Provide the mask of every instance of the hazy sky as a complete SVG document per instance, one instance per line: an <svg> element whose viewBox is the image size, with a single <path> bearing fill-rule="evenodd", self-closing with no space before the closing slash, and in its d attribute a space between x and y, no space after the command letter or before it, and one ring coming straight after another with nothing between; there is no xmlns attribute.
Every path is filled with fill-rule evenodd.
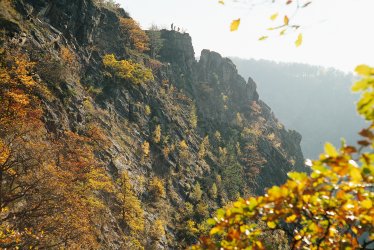
<svg viewBox="0 0 374 250"><path fill-rule="evenodd" d="M310 6L297 13L294 22L302 25L301 31L304 37L303 45L297 49L294 45L298 32L289 32L285 37L280 37L276 34L265 30L270 27L282 23L282 18L273 22L268 17L280 8L274 4L263 4L252 7L250 3L257 0L244 0L240 2L231 2L227 0L225 5L218 4L218 0L118 0L124 9L146 29L153 24L169 29L172 23L191 34L196 56L199 56L201 50L205 48L216 51L225 56L236 56L244 58L266 59L278 61L295 62L302 62L326 66L330 66L347 71L352 71L357 64L364 63L374 65L374 34L373 30L374 20L374 0L314 0ZM237 32L229 32L229 26L232 20L240 17L242 21ZM280 15L285 13L292 14L294 10L281 8ZM271 34L268 40L258 41L259 37Z"/></svg>

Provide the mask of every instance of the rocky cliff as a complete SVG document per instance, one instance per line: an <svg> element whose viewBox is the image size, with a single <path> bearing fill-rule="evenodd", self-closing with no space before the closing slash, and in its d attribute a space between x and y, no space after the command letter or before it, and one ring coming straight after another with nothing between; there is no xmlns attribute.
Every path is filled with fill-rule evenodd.
<svg viewBox="0 0 374 250"><path fill-rule="evenodd" d="M229 59L221 57L218 53L207 50L202 50L199 62L196 59L189 34L169 30L151 31L160 46L152 53L138 49L130 33L123 32L123 20L129 19L129 15L123 10L104 2L95 2L91 0L75 0L53 1L36 0L28 1L1 1L0 22L2 31L0 43L2 56L8 60L3 62L2 69L6 70L13 57L22 55L34 64L29 74L35 82L45 90L34 93L42 110L41 120L46 134L68 145L67 132L95 141L93 153L99 167L112 189L106 190L99 185L89 194L101 204L100 213L89 216L86 233L93 234L89 241L78 233L73 237L63 235L56 231L51 238L56 244L51 246L39 239L23 233L24 244L10 242L8 246L32 244L41 247L67 247L113 249L175 249L184 248L195 241L200 234L206 232L207 227L204 222L216 208L221 207L240 196L263 193L264 189L284 182L288 171L303 169L303 157L300 147L301 136L296 131L286 131L267 105L259 99L255 83L251 78L246 82L238 73L234 64ZM139 83L118 73L122 66L130 64L152 72L152 77ZM25 227L25 221L14 219L8 224L18 230ZM36 225L46 223L41 219L27 223L27 228L41 228ZM9 205L10 210L29 201L22 198ZM85 181L96 183L104 178L91 177L78 184L84 187ZM114 55L108 63L102 60L108 55ZM57 208L56 213L75 213L72 209L61 212ZM92 134L93 130L100 134L100 141ZM59 160L55 160L54 165L63 165ZM44 228L45 235L52 231Z"/></svg>

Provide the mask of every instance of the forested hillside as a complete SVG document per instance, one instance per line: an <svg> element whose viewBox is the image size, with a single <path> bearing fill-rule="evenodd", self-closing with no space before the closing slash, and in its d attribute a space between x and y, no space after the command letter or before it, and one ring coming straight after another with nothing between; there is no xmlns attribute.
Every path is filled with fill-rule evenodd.
<svg viewBox="0 0 374 250"><path fill-rule="evenodd" d="M0 6L0 247L8 249L183 249L196 242L198 237L210 230L205 221L217 209L242 196L262 194L265 188L283 183L287 178L286 173L294 169L304 170L304 161L300 146L301 137L298 132L286 129L257 94L255 82L251 79L245 81L238 73L232 61L208 50L202 50L199 62L195 60L195 55L189 34L174 31L153 29L148 31L142 30L126 11L109 1L77 0L45 1L2 0Z"/></svg>
<svg viewBox="0 0 374 250"><path fill-rule="evenodd" d="M275 114L285 125L289 129L294 129L300 132L303 138L301 144L305 158L314 158L318 156L323 145L326 141L330 141L336 145L340 145L340 139L344 137L349 143L355 143L359 137L357 132L365 125L364 120L357 115L355 108L353 104L358 100L358 95L351 92L350 87L354 80L352 74L348 74L331 68L325 68L303 64L289 63L279 63L263 60L248 60L237 58L231 58L237 67L240 74L245 77L251 77L257 84L259 93L261 97L273 110Z"/></svg>

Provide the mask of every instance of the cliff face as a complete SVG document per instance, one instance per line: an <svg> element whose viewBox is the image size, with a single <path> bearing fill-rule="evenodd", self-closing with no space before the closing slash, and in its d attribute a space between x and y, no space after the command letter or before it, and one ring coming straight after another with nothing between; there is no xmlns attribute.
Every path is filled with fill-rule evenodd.
<svg viewBox="0 0 374 250"><path fill-rule="evenodd" d="M291 63L279 63L263 60L247 60L236 58L232 59L237 66L239 72L244 76L252 76L259 84L259 91L261 98L267 102L273 109L274 113L282 120L286 127L298 130L303 136L303 138L301 146L305 157L313 159L318 157L323 144L328 141L335 145L339 145L341 138L345 138L348 144L353 144L360 139L356 131L365 126L365 121L359 117L353 104L360 97L349 89L354 80L354 76L332 68L328 69L322 67L303 64ZM318 102L310 105L318 97ZM344 112L336 112L336 110L344 110ZM301 96L300 93L306 93ZM318 127L314 125L319 123Z"/></svg>
<svg viewBox="0 0 374 250"><path fill-rule="evenodd" d="M203 222L215 209L240 196L263 193L264 188L285 182L288 170L303 169L303 157L300 147L301 136L296 131L286 131L265 103L260 100L253 79L246 81L237 73L235 65L228 59L208 50L202 51L199 62L195 58L190 35L167 30L155 31L163 45L153 58L146 54L134 51L128 44L129 38L121 32L120 18L129 18L125 11L85 0L45 1L40 0L26 1L17 0L14 4L4 5L0 15L0 23L4 29L0 45L7 50L24 54L36 65L32 77L50 92L49 98L38 94L43 111L42 120L47 132L57 138L62 138L67 131L90 138L89 128L100 129L102 138L94 152L115 190L92 192L103 205L99 221L90 224L98 248L109 249L134 249L142 246L148 249L178 249L194 242L199 235L207 230ZM152 69L154 80L137 84L116 76L103 63L103 56L114 53L116 59L131 60ZM142 212L134 219L145 226L139 231L127 218L126 192L130 192L139 201ZM73 238L64 241L66 248L74 244L84 248L91 248Z"/></svg>

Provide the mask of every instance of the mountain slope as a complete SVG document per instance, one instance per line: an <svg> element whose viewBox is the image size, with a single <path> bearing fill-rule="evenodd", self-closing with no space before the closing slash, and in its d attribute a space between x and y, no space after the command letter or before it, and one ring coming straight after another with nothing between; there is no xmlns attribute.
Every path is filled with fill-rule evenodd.
<svg viewBox="0 0 374 250"><path fill-rule="evenodd" d="M5 1L1 2L0 23L3 30L0 37L1 55L1 97L3 101L0 136L2 179L0 192L3 223L0 228L5 240L0 241L0 247L78 248L89 249L178 249L194 242L200 233L206 230L204 222L211 212L239 196L262 193L264 188L284 182L288 171L303 168L303 157L300 147L301 136L296 131L287 131L257 94L256 85L252 80L246 81L239 75L233 63L217 53L203 50L199 61L195 61L191 38L188 34L164 30L143 32L125 11L107 3L88 0L41 1Z"/></svg>
<svg viewBox="0 0 374 250"><path fill-rule="evenodd" d="M283 121L287 128L295 129L301 133L303 137L301 144L305 157L312 158L318 157L320 150L327 140L339 146L341 137L347 139L348 143L355 143L359 138L357 133L364 125L363 119L359 118L356 112L354 103L358 100L358 95L351 93L350 88L353 81L353 76L336 70L301 64L294 64L278 63L262 60L247 60L236 58L232 59L237 66L240 73L244 76L254 78L258 84L259 92L261 96L274 110L275 114Z"/></svg>

